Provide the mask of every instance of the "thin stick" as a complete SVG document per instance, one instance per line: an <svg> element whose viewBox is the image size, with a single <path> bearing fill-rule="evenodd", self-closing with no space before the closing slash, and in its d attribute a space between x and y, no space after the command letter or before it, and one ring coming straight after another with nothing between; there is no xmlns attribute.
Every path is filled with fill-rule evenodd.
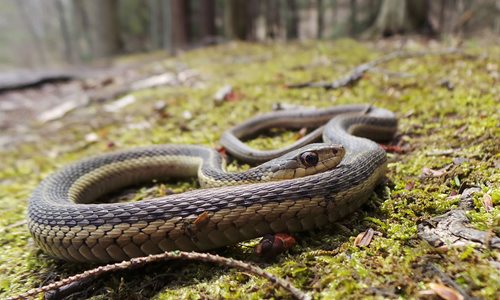
<svg viewBox="0 0 500 300"><path fill-rule="evenodd" d="M400 58L411 58L429 55L441 55L457 53L463 53L459 50L455 48L451 48L440 51L428 52L414 52L396 51L383 56L370 62L359 65L351 70L349 74L331 82L307 82L287 85L288 88L304 88L308 87L319 88L323 88L327 90L336 89L353 85L361 79L365 73L369 71L378 65Z"/></svg>
<svg viewBox="0 0 500 300"><path fill-rule="evenodd" d="M65 286L79 281L83 281L98 277L103 274L111 272L139 267L149 263L167 260L191 260L209 262L242 270L252 274L266 278L272 283L277 285L287 291L296 299L307 300L312 298L302 291L293 286L289 281L277 277L256 266L240 261L211 254L194 252L172 251L159 254L135 258L118 263L101 266L41 287L32 289L25 293L9 298L11 300L17 300L31 298L41 293L59 289Z"/></svg>

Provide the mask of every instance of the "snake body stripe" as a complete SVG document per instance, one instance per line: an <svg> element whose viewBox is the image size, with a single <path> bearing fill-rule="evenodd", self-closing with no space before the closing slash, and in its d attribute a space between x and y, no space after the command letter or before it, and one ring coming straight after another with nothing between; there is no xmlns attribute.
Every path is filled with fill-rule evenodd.
<svg viewBox="0 0 500 300"><path fill-rule="evenodd" d="M214 151L201 146L169 145L140 148L99 156L78 162L55 173L44 180L34 192L29 202L28 213L28 226L37 244L46 252L55 257L70 261L106 263L170 250L201 251L222 247L269 233L302 231L318 227L337 220L355 211L367 200L376 185L385 174L386 154L378 145L365 138L354 137L351 133L373 138L373 134L381 134L383 139L388 139L394 134L397 124L393 114L384 110L373 108L364 115L351 115L366 110L366 106L358 106L358 110L346 109L347 114L331 119L323 132L325 141L343 144L348 154L336 169L314 175L288 180L204 189L143 201L128 203L88 204L91 200L111 190L135 183L161 178L176 176L181 178L196 175L200 164L208 164L216 171L209 176L218 176L221 162Z"/></svg>

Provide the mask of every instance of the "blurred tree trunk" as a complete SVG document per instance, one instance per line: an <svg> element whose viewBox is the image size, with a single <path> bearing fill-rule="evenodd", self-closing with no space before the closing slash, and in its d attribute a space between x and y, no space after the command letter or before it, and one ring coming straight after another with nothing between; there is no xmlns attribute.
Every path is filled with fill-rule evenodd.
<svg viewBox="0 0 500 300"><path fill-rule="evenodd" d="M122 50L122 44L120 38L120 29L118 15L118 0L87 0L85 1L81 1L87 13L88 21L88 29L90 33L91 46L93 57L100 58L109 57L118 53Z"/></svg>
<svg viewBox="0 0 500 300"><path fill-rule="evenodd" d="M357 4L356 0L350 0L350 34L351 36L355 36L358 32L357 15ZM405 0L401 0L403 1Z"/></svg>
<svg viewBox="0 0 500 300"><path fill-rule="evenodd" d="M288 12L287 23L287 38L290 39L297 39L298 37L298 30L299 20L298 9L296 0L287 0L287 8Z"/></svg>
<svg viewBox="0 0 500 300"><path fill-rule="evenodd" d="M264 0L255 0L247 2L247 16L251 21L251 25L247 32L246 39L253 41L265 41L267 33L266 22L266 17L265 10L267 5Z"/></svg>
<svg viewBox="0 0 500 300"><path fill-rule="evenodd" d="M252 23L249 17L248 9L253 1L239 0L233 0L229 1L225 1L224 4L225 32L228 37L233 39L237 39L244 40L250 37Z"/></svg>
<svg viewBox="0 0 500 300"><path fill-rule="evenodd" d="M447 0L441 0L439 14L439 18L438 29L441 33L442 32L444 31L445 23L445 19L447 7Z"/></svg>
<svg viewBox="0 0 500 300"><path fill-rule="evenodd" d="M36 29L35 25L30 17L31 12L32 13L26 3L21 1L14 1L18 7L20 14L23 19L26 26L33 40L33 46L36 48L35 51L39 57L40 62L43 64L47 64L47 57L45 49L43 42L43 38Z"/></svg>
<svg viewBox="0 0 500 300"><path fill-rule="evenodd" d="M179 49L186 49L188 45L189 37L189 1L179 0L171 0L171 28L173 48L176 50Z"/></svg>
<svg viewBox="0 0 500 300"><path fill-rule="evenodd" d="M324 14L325 8L324 1L322 0L317 0L317 9L318 13L317 26L317 38L319 39L323 38L324 32Z"/></svg>
<svg viewBox="0 0 500 300"><path fill-rule="evenodd" d="M211 44L215 42L216 33L215 20L216 15L215 4L215 0L201 0L201 33L204 44Z"/></svg>
<svg viewBox="0 0 500 300"><path fill-rule="evenodd" d="M56 9L57 9L59 25L63 39L64 51L65 61L72 63L75 61L74 56L74 52L72 46L72 40L70 36L70 29L68 23L66 19L66 15L63 0L57 0L55 3Z"/></svg>
<svg viewBox="0 0 500 300"><path fill-rule="evenodd" d="M90 35L89 23L89 19L83 3L85 0L74 0L73 2L71 15L75 21L74 22L75 29L74 30L74 35L73 39L76 39L75 48L78 54L79 59L88 60L92 55L92 41Z"/></svg>
<svg viewBox="0 0 500 300"><path fill-rule="evenodd" d="M276 39L280 36L279 32L280 26L280 1L265 1L266 29L266 37L272 39Z"/></svg>
<svg viewBox="0 0 500 300"><path fill-rule="evenodd" d="M389 36L397 34L402 34L410 32L416 32L426 34L433 34L434 31L428 19L430 9L429 0L383 0L374 24L370 30L370 35L376 35Z"/></svg>
<svg viewBox="0 0 500 300"><path fill-rule="evenodd" d="M333 14L334 24L338 23L338 5L337 0L332 0L332 4Z"/></svg>
<svg viewBox="0 0 500 300"><path fill-rule="evenodd" d="M162 9L160 0L149 0L150 20L150 32L151 44L153 49L160 49L163 43L162 39L163 33L162 29L163 27L162 13Z"/></svg>
<svg viewBox="0 0 500 300"><path fill-rule="evenodd" d="M377 19L377 15L379 7L381 7L381 1L383 0L372 0L369 2L368 9L368 13L364 20L362 20L362 24L360 26L358 23L358 33L369 28L374 24L376 19Z"/></svg>
<svg viewBox="0 0 500 300"><path fill-rule="evenodd" d="M163 24L162 29L162 44L164 49L173 55L174 52L172 32L173 31L172 26L173 23L170 17L172 14L172 1L165 0L160 2L161 4L161 11Z"/></svg>

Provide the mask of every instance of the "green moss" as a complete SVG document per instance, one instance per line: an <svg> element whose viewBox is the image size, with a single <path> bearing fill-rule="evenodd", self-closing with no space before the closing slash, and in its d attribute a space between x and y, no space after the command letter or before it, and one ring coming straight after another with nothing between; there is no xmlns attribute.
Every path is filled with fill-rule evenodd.
<svg viewBox="0 0 500 300"><path fill-rule="evenodd" d="M498 141L499 99L498 81L500 46L481 47L471 43L465 51L478 57L472 60L458 54L400 59L382 65L378 70L368 73L356 86L332 91L317 89L288 89L285 84L306 81L331 80L343 75L356 65L383 55L371 45L347 40L334 42L310 42L299 44L252 45L235 43L193 51L142 69L146 72L160 66L169 71L191 68L198 74L193 84L134 91L135 103L117 112L103 113L102 104L94 103L59 120L61 129L49 131L50 125L35 125L31 131L41 139L2 152L0 175L0 297L16 294L49 281L65 277L92 267L58 262L46 256L34 246L23 222L28 197L42 178L67 163L96 154L141 145L172 143L202 144L215 147L223 131L259 113L270 111L273 104L280 102L295 105L323 107L348 103L370 103L396 111L400 119L399 140L406 154L389 154L388 185L377 190L369 203L351 217L327 228L297 235L299 245L271 262L262 262L254 257L251 249L256 240L219 250L218 254L255 262L274 274L290 280L296 286L313 294L314 298L415 297L437 278L424 270L430 265L435 265L473 297L494 299L499 287L498 273L492 261L499 259L496 251L469 247L453 249L437 257L434 250L416 237L418 222L457 207L459 199L453 196L463 186L480 188L481 192L474 194L474 208L468 215L474 227L498 233L500 192ZM105 276L79 296L93 295L94 299L154 297L160 299L244 298L249 299L288 297L265 280L236 271L200 263L168 262L142 269ZM143 188L117 196L123 200L136 200L161 195L167 191L181 192L198 186L192 181ZM297 139L297 132L279 130L268 136L260 136L249 144L262 149L276 148ZM354 247L354 236L370 227L380 232L368 247ZM213 94L226 83L233 87L234 100L218 104L213 101ZM422 177L423 168L440 169L446 167L447 171L441 177ZM494 206L493 211L487 212L482 201L484 193L490 193ZM336 256L313 255L315 250L339 250ZM158 100L167 105L162 113L154 109ZM451 150L448 155L431 155L435 150ZM86 141L85 136L95 132L98 141ZM445 80L454 86L449 90L440 83ZM228 169L249 168L232 163ZM425 46L415 43L414 50L426 50Z"/></svg>

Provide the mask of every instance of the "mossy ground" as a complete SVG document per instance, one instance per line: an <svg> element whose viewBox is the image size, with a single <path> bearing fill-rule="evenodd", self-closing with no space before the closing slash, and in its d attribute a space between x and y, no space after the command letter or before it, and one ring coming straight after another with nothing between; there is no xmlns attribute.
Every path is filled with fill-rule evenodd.
<svg viewBox="0 0 500 300"><path fill-rule="evenodd" d="M400 119L398 142L407 153L389 155L388 183L376 190L369 203L352 216L327 228L295 235L299 245L270 262L259 261L252 253L253 241L218 250L218 254L254 262L274 274L287 279L316 298L415 298L429 283L442 281L436 269L452 279L471 296L492 299L499 297L498 251L460 247L440 253L416 237L417 223L457 207L459 199L452 196L464 185L481 187L481 192L474 194L475 208L468 214L474 227L498 234L499 226L499 101L500 47L466 43L464 50L474 58L456 54L399 59L389 62L368 73L357 85L330 91L319 89L287 89L286 83L336 79L360 63L369 61L391 51L391 45L362 44L349 40L340 41L266 45L230 44L188 52L175 58L157 62L154 68L177 72L181 69L191 69L198 73L195 86L168 86L134 92L135 103L117 112L102 112L103 103L94 103L50 124L59 129L48 134L44 126L35 126L33 130L40 138L37 142L20 144L15 150L3 150L0 171L0 297L16 294L87 269L92 266L69 264L51 259L35 247L23 221L29 195L42 178L69 162L100 153L142 145L169 143L203 144L214 147L223 131L259 113L268 111L277 102L306 106L325 107L348 103L369 103L395 111ZM105 276L74 297L137 299L153 297L158 299L243 298L255 299L288 297L283 291L277 290L266 280L217 266L187 262L168 262L140 269ZM193 182L139 189L134 198L159 195L169 188L177 192L195 187ZM295 133L285 132L272 138L260 138L252 142L253 146L264 148L277 147L296 138ZM356 235L370 227L380 232L368 247L358 248L353 242ZM217 104L213 99L214 92L227 83L235 90L232 100ZM444 176L426 179L421 176L423 168L439 169L452 163ZM481 200L485 192L492 196L494 209L487 213ZM428 51L428 43L409 43L409 50ZM315 250L339 250L335 256L313 255ZM160 101L167 105L163 112L155 109ZM448 154L428 155L440 150L450 150ZM84 139L90 133L95 133L98 139Z"/></svg>

